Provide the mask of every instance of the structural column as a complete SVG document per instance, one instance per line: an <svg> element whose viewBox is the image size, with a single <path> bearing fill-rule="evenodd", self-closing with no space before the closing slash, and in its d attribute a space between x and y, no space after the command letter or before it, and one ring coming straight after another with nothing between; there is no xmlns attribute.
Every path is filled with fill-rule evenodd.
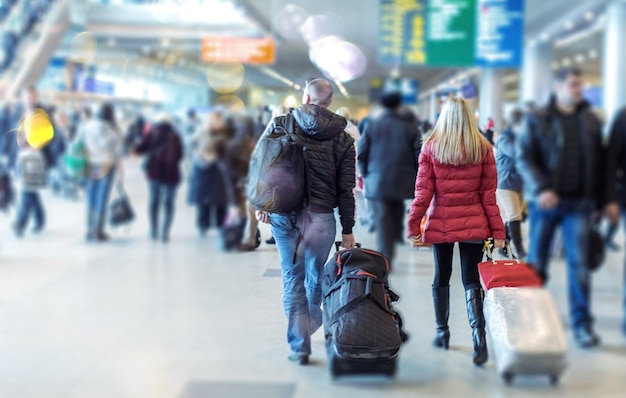
<svg viewBox="0 0 626 398"><path fill-rule="evenodd" d="M553 48L551 43L536 43L533 45L526 45L524 51L524 58L520 81L521 102L533 101L539 106L544 105L548 100L551 91L552 77Z"/></svg>
<svg viewBox="0 0 626 398"><path fill-rule="evenodd" d="M429 122L433 125L433 127L436 122L437 114L437 96L436 91L433 91L430 96L429 117Z"/></svg>
<svg viewBox="0 0 626 398"><path fill-rule="evenodd" d="M603 106L607 119L611 120L615 114L621 107L626 106L626 46L626 1L622 0L614 0L608 6L606 14L606 26L604 36L604 43L602 59L603 71Z"/></svg>
<svg viewBox="0 0 626 398"><path fill-rule="evenodd" d="M487 124L488 118L493 118L496 131L501 131L504 127L504 96L503 73L502 69L490 68L485 68L481 71L479 99L480 125L481 128Z"/></svg>

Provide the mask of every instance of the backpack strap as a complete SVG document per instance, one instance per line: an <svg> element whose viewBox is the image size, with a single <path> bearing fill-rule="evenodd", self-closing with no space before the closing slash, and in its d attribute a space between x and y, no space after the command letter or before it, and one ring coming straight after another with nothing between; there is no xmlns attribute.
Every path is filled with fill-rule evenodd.
<svg viewBox="0 0 626 398"><path fill-rule="evenodd" d="M368 300L372 300L374 302L385 312L391 315L394 315L385 305L379 302L379 300L374 299L371 294L372 290L373 284L379 282L375 282L373 278L369 277L366 280L366 286L364 294L354 299L336 311L330 321L329 325L336 323L342 316L356 308L360 304ZM363 279L361 278L342 278L343 280L339 283L341 284L345 283L349 279Z"/></svg>

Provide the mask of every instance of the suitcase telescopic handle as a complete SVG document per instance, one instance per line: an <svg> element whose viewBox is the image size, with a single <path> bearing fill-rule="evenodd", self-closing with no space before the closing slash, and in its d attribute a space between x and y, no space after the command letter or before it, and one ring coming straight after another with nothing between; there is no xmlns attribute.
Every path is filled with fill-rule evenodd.
<svg viewBox="0 0 626 398"><path fill-rule="evenodd" d="M484 247L483 251L485 252L488 261L495 263L493 256L493 252L495 248L495 242L494 238L490 238L484 241ZM509 239L505 239L505 246L507 250L510 260L519 263L519 260L513 258L513 256Z"/></svg>
<svg viewBox="0 0 626 398"><path fill-rule="evenodd" d="M343 243L340 241L336 241L335 244L336 251L339 251L341 247L341 243ZM361 248L362 245L361 244L357 242L355 247L360 248Z"/></svg>

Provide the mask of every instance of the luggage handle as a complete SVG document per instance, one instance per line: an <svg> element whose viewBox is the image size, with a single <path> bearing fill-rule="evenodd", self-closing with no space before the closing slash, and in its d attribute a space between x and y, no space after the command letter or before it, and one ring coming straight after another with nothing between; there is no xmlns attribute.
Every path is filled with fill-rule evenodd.
<svg viewBox="0 0 626 398"><path fill-rule="evenodd" d="M335 243L335 247L337 252L340 251L342 241L336 241ZM361 244L357 242L355 247L357 248L361 248L362 245Z"/></svg>
<svg viewBox="0 0 626 398"><path fill-rule="evenodd" d="M490 261L495 264L496 262L493 257L493 252L495 248L495 242L494 238L489 238L484 241L484 246L483 251L486 255L488 261ZM509 239L505 239L505 246L509 255L509 259L515 264L519 264L520 262L519 260L514 258L511 248L510 241ZM512 264L503 264L506 265L514 265Z"/></svg>

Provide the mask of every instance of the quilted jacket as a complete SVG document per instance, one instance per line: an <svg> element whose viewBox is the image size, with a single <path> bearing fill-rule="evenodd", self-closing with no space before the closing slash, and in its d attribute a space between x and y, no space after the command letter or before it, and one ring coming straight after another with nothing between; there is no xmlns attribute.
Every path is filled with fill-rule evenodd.
<svg viewBox="0 0 626 398"><path fill-rule="evenodd" d="M344 131L347 123L345 119L329 110L316 105L306 104L295 108L292 112L295 122L295 129L306 149L306 159L310 201L310 211L316 213L332 213L334 208L338 208L343 234L351 234L354 225L355 213L355 201L353 191L355 187L355 169L356 157L353 137ZM266 133L273 130L277 122L275 117L266 129ZM284 118L283 115L276 118Z"/></svg>
<svg viewBox="0 0 626 398"><path fill-rule="evenodd" d="M481 240L491 237L498 239L505 239L505 230L496 201L497 174L494 156L492 150L486 148L483 160L479 164L458 166L440 163L432 157L432 145L426 145L420 155L418 173L415 190L415 196L412 204L408 222L408 236L416 236L420 234L420 223L429 208L429 216L422 239L426 243L448 243Z"/></svg>

